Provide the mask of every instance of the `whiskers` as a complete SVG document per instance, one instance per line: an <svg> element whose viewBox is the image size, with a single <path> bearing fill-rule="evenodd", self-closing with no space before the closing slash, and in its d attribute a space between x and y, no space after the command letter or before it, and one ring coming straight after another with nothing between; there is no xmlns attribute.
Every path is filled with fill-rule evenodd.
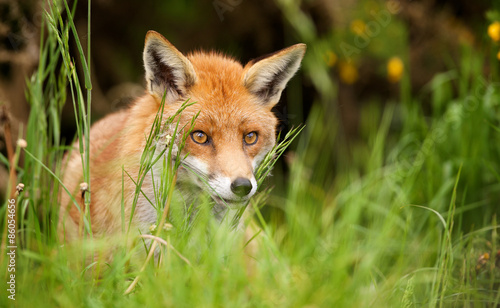
<svg viewBox="0 0 500 308"><path fill-rule="evenodd" d="M185 169L192 176L191 179L195 179L196 181L200 181L208 185L209 178L202 169L193 164L186 160L182 160L184 161L181 161L181 168Z"/></svg>
<svg viewBox="0 0 500 308"><path fill-rule="evenodd" d="M186 174L177 178L182 182L181 186L185 195L190 195L194 198L200 195L201 191L208 194L212 200L211 207L211 211L213 216L217 221L222 222L230 212L239 212L243 208L245 208L248 202L248 198L239 198L235 199L235 195L231 192L231 183L229 177L212 177L208 175L206 169L198 167L196 159L193 163L187 159L181 162L181 169L183 169Z"/></svg>

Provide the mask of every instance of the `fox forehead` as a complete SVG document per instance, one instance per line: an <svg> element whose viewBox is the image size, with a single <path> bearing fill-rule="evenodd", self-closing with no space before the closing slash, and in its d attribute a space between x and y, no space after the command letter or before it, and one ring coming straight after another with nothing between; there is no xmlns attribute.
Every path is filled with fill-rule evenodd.
<svg viewBox="0 0 500 308"><path fill-rule="evenodd" d="M195 97L202 102L209 102L212 104L216 104L218 108L224 107L233 108L239 105L246 105L250 103L258 104L258 98L252 95L244 85L244 69L240 63L226 56L212 52L210 53L203 53L199 52L188 56L188 58L193 65L195 71L198 78L197 82L191 87L190 92L191 97Z"/></svg>
<svg viewBox="0 0 500 308"><path fill-rule="evenodd" d="M201 82L206 83L206 85L215 87L219 86L221 81L224 81L228 87L237 87L235 86L243 87L243 76L244 70L242 65L237 61L226 55L211 51L213 52L198 52L192 53L187 56L188 60L192 63L197 76L201 79L196 82Z"/></svg>
<svg viewBox="0 0 500 308"><path fill-rule="evenodd" d="M191 88L188 95L191 101L196 102L187 113L191 115L200 110L194 129L200 129L211 135L215 134L219 131L229 133L233 131L246 132L257 130L270 130L274 132L277 122L276 118L270 108L262 106L255 95L251 94L243 84L244 70L241 64L231 58L211 52L213 53L197 53L189 55L188 58L192 63L198 77L197 81Z"/></svg>

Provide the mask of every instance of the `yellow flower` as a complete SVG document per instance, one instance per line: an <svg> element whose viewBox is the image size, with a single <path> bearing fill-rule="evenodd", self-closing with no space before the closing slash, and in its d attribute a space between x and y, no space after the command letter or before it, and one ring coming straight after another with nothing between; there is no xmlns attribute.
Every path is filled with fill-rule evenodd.
<svg viewBox="0 0 500 308"><path fill-rule="evenodd" d="M497 58L500 62L500 50L497 54Z"/></svg>
<svg viewBox="0 0 500 308"><path fill-rule="evenodd" d="M358 35L362 35L364 33L366 26L366 25L363 21L359 19L356 19L352 21L350 25L350 28L352 32Z"/></svg>
<svg viewBox="0 0 500 308"><path fill-rule="evenodd" d="M398 82L401 78L403 74L404 70L404 65L402 60L398 57L393 57L388 61L387 66L387 72L389 81L394 83Z"/></svg>
<svg viewBox="0 0 500 308"><path fill-rule="evenodd" d="M359 75L357 69L353 64L342 62L339 67L339 72L340 78L344 83L349 84L353 84L359 79Z"/></svg>
<svg viewBox="0 0 500 308"><path fill-rule="evenodd" d="M488 34L491 38L493 41L498 42L500 41L500 22L496 21L489 25L488 30L487 29Z"/></svg>
<svg viewBox="0 0 500 308"><path fill-rule="evenodd" d="M329 51L326 52L325 57L325 61L329 67L333 67L335 64L337 60L337 55L333 52L329 50Z"/></svg>

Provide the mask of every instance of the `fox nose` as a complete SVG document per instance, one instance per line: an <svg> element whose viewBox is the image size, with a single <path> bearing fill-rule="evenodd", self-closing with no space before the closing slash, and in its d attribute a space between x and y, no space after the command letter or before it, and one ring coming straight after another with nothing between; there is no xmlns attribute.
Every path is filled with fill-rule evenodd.
<svg viewBox="0 0 500 308"><path fill-rule="evenodd" d="M231 185L231 189L233 193L240 197L243 197L249 194L252 189L252 186L251 181L245 178L239 177L234 180Z"/></svg>

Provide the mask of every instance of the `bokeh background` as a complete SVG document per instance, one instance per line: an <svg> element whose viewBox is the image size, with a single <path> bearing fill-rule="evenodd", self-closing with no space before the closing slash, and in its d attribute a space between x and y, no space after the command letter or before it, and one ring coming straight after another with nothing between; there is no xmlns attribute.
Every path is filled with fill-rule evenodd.
<svg viewBox="0 0 500 308"><path fill-rule="evenodd" d="M23 214L19 216L18 281L23 281L17 304L57 306L169 306L292 307L497 307L500 303L500 244L498 218L500 209L500 1L432 0L195 0L91 1L91 34L87 27L87 1L78 2L74 15L49 29L41 27L44 14L42 0L0 0L0 135L9 122L13 131L12 141L25 136L27 148L16 147L22 158L17 169L7 160L5 136L0 136L0 191L6 191L8 165L12 166L11 189L21 180L26 187L17 199ZM66 74L71 70L64 46L58 45L55 37L68 39L80 81L86 79L72 33L57 36L68 20L74 20L84 50L91 35L92 122L129 104L144 92L142 53L145 34L150 28L161 33L183 52L214 49L244 62L302 41L309 46L299 73L292 79L275 110L282 134L304 123L305 127L273 170L273 174L250 203L262 207L263 220L257 210L258 223L264 230L264 245L254 277L246 276L237 244L230 250L229 232L208 244L204 226L191 233L175 227L167 239L194 263L194 269L178 260L145 270L142 288L131 296L122 296L133 274L126 266L128 252L110 265L109 271L90 282L82 269L68 269L67 260L84 260L80 246L75 253L60 245L56 224L59 205L56 194L63 153L76 136L75 116ZM7 206L0 206L0 231L4 214ZM40 55L41 38L45 43L45 54ZM7 300L0 289L0 307ZM47 18L60 18L56 11ZM4 243L8 235L4 222Z"/></svg>
<svg viewBox="0 0 500 308"><path fill-rule="evenodd" d="M393 57L400 57L411 76L412 93L420 93L436 73L446 70L457 56L463 43L478 48L485 39L486 12L500 5L494 1L481 0L477 1L373 1L350 0L346 1L324 0L286 1L282 0L269 1L259 0L170 1L150 0L140 1L97 0L92 2L92 30L93 117L98 118L126 105L143 93L142 51L145 34L151 28L161 33L183 52L198 50L217 50L239 59L244 63L255 57L275 51L297 42L308 43L309 49L306 61L313 62L323 60L328 66L316 76L311 76L316 68L307 66L294 85L301 84L301 90L291 90L285 94L279 114L285 125L304 123L312 104L317 103L326 90L319 87L329 87L332 116L348 139L359 137L361 107L368 102L384 103L398 98L399 86L387 76L387 61ZM26 123L30 109L24 96L25 82L38 65L40 26L43 13L40 0L3 0L0 4L0 99L8 108L17 121ZM81 38L85 40L87 11L86 3L81 2L77 7L76 22ZM70 116L64 118L64 134L70 141L74 134L71 112L67 111ZM323 78L327 73L331 84L320 84L327 82L312 80Z"/></svg>
<svg viewBox="0 0 500 308"><path fill-rule="evenodd" d="M306 180L327 191L341 168L351 165L360 165L367 159L373 131L381 120L384 106L417 99L424 112L430 113L437 94L429 88L447 79L446 75L437 75L454 69L461 60L464 50L484 51L484 62L480 68L486 75L495 73L498 60L490 50L496 45L487 35L487 28L500 4L494 1L446 1L424 0L420 1L330 0L244 0L174 1L146 0L140 1L94 0L91 18L92 119L96 120L129 104L144 91L142 51L145 34L150 28L160 32L184 53L198 49L217 50L234 57L245 63L251 59L299 42L308 43L308 51L300 72L292 81L275 111L280 120L280 130L286 131L291 127L306 123L309 128L322 127L322 137L302 142L315 150L305 161L311 171ZM30 110L25 95L25 83L37 67L43 10L40 0L3 0L0 4L0 101L7 109L13 121L14 141L20 124L26 125ZM72 143L76 131L72 104L66 104L63 111L61 133L66 144ZM294 146L281 164L277 166L273 183L277 192L284 191L286 174L294 159ZM87 39L87 2L81 1L76 8L75 23L82 41ZM403 118L396 109L390 128L394 138L400 138ZM1 167L0 186L5 187L7 170ZM445 92L456 93L457 89L450 85ZM323 116L310 118L311 111ZM324 131L331 131L332 139L328 138ZM0 144L1 151L5 152L5 144Z"/></svg>

